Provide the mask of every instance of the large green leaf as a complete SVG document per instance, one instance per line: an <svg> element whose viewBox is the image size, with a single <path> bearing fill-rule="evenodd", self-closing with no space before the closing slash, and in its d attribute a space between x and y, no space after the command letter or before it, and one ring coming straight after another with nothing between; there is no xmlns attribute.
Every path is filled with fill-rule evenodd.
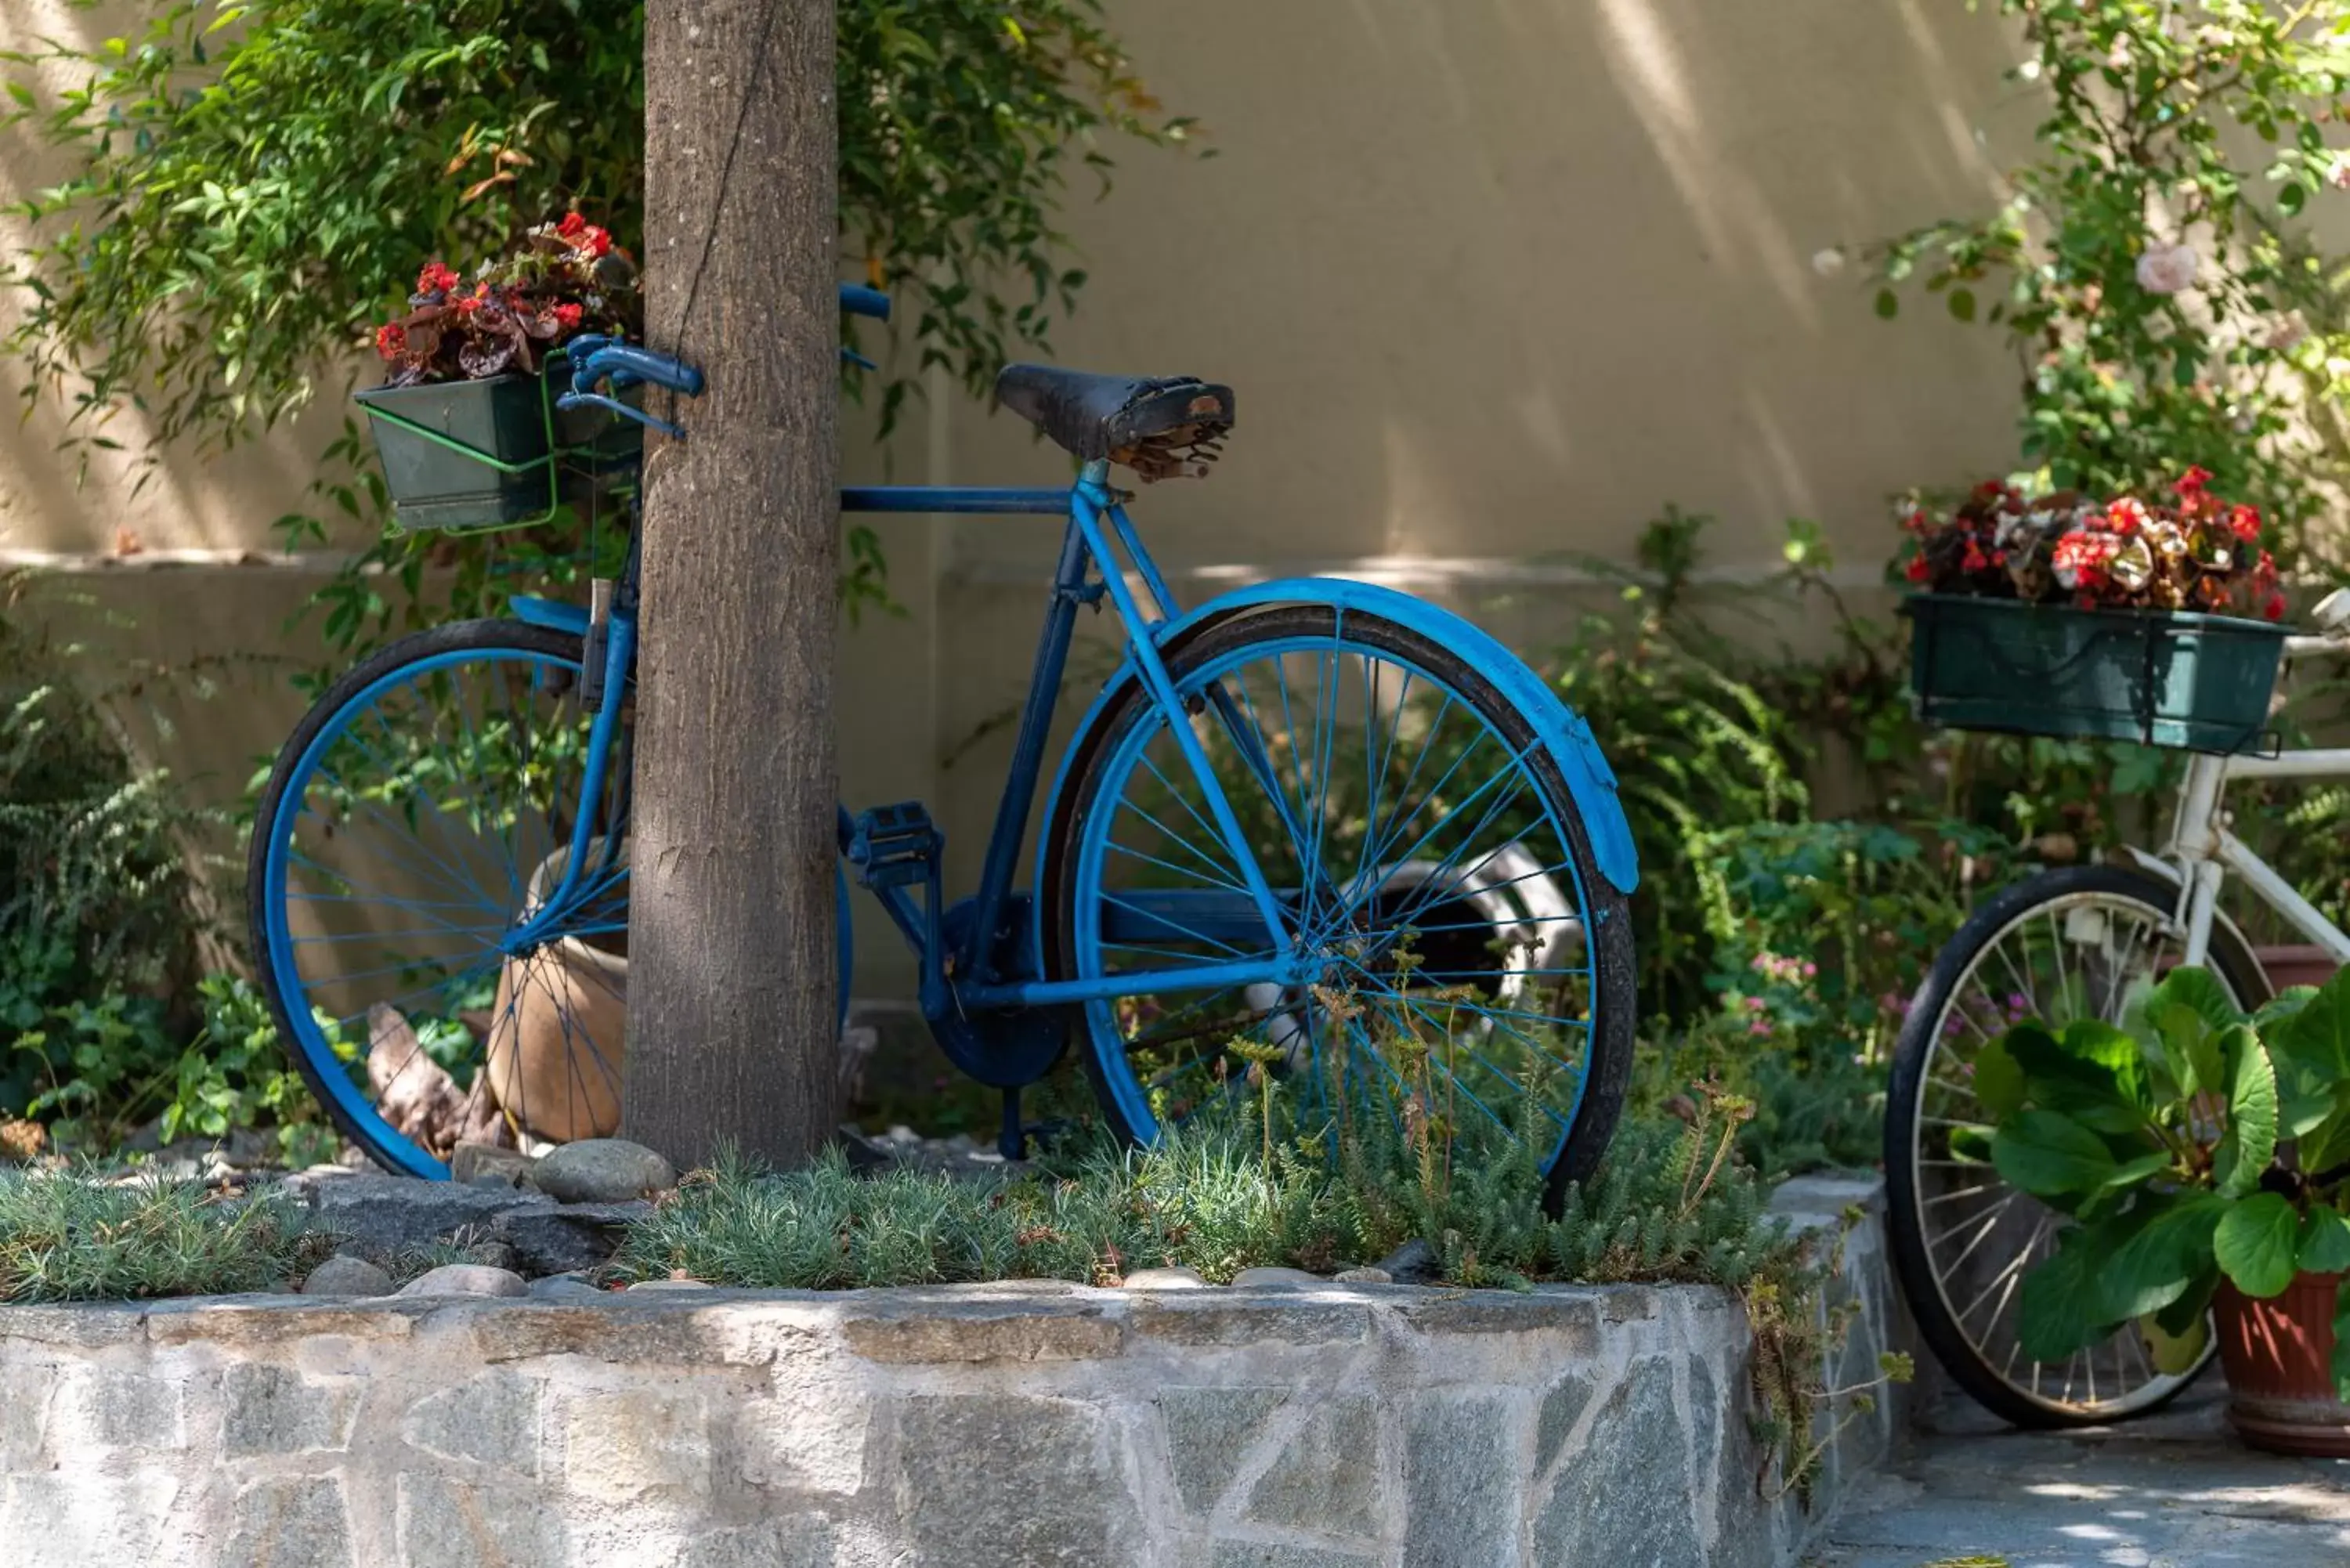
<svg viewBox="0 0 2350 1568"><path fill-rule="evenodd" d="M2141 1328L2156 1369L2168 1376L2181 1376L2196 1368L2210 1336L2209 1315L2198 1312L2181 1333L2172 1334L2155 1318L2145 1319Z"/></svg>
<svg viewBox="0 0 2350 1568"><path fill-rule="evenodd" d="M2059 1361L2104 1338L2113 1324L2104 1314L2097 1280L2107 1261L2095 1231L2074 1226L2059 1235L2057 1252L2031 1270L2022 1282L2018 1314L2018 1339L2024 1355L2038 1362Z"/></svg>
<svg viewBox="0 0 2350 1568"><path fill-rule="evenodd" d="M2025 1025L2010 1031L2003 1038L2008 1051L2024 1075L2027 1101L2040 1108L2062 1112L2095 1131L2122 1135L2142 1127L2147 1100L2144 1067L2136 1041L2120 1030L2092 1019L2071 1023L2059 1037L2036 1025Z"/></svg>
<svg viewBox="0 0 2350 1568"><path fill-rule="evenodd" d="M2206 968L2183 966L2171 971L2155 989L2149 1000L2149 1009L2181 1005L2198 1016L2213 1033L2244 1019L2246 1015L2230 997L2224 984Z"/></svg>
<svg viewBox="0 0 2350 1568"><path fill-rule="evenodd" d="M2350 1082L2338 1086L2327 1104L2325 1114L2303 1128L2298 1137L2298 1164L2302 1169L2313 1172L2328 1172L2350 1161Z"/></svg>
<svg viewBox="0 0 2350 1568"><path fill-rule="evenodd" d="M2025 1102L2026 1080L2022 1070L2002 1040L1993 1040L1978 1053L1973 1064L1972 1087L1977 1100L1992 1120L2002 1119L2020 1110Z"/></svg>
<svg viewBox="0 0 2350 1568"><path fill-rule="evenodd" d="M2245 1295L2256 1298L2275 1297L2290 1285L2296 1273L2300 1220L2291 1202L2280 1194L2263 1191L2230 1206L2212 1236L2214 1256L2220 1268Z"/></svg>
<svg viewBox="0 0 2350 1568"><path fill-rule="evenodd" d="M2097 1275L2096 1287L2103 1298L2099 1314L2116 1320L2147 1316L2180 1299L2212 1265L2212 1235L2229 1204L2210 1193L2198 1193L2151 1205L2127 1239L2113 1249L2108 1262Z"/></svg>
<svg viewBox="0 0 2350 1568"><path fill-rule="evenodd" d="M2022 1111L2000 1127L1992 1142L1993 1165L2008 1181L2038 1198L2054 1200L2096 1190L2113 1175L2117 1164L2108 1147L2095 1133L2060 1112L2034 1108Z"/></svg>
<svg viewBox="0 0 2350 1568"><path fill-rule="evenodd" d="M2345 984L2346 969L2313 994L2302 1005L2281 1015L2264 1014L2263 1035L2279 1062L2329 1084L2350 1077L2350 986Z"/></svg>
<svg viewBox="0 0 2350 1568"><path fill-rule="evenodd" d="M2209 971L2199 968L2177 970L2149 994L2145 1006L2146 1025L2158 1039L2171 1079L2170 1091L2180 1100L2219 1086L2219 1055L2215 1042L2218 1033L2243 1018L2221 984Z"/></svg>
<svg viewBox="0 0 2350 1568"><path fill-rule="evenodd" d="M2320 1273L2350 1272L2350 1219L2330 1205L2316 1204L2303 1219L2297 1258L2299 1270Z"/></svg>
<svg viewBox="0 0 2350 1568"><path fill-rule="evenodd" d="M2229 1083L2229 1124L2215 1158L2214 1182L2222 1196L2240 1197L2252 1190L2274 1159L2278 1137L2279 1104L2277 1080L2267 1052L2248 1026L2232 1026L2222 1037Z"/></svg>

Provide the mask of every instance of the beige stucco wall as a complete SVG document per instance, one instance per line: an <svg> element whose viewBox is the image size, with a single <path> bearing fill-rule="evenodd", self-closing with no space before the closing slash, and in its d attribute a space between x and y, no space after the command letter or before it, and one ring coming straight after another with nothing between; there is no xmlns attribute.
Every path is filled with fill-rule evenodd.
<svg viewBox="0 0 2350 1568"><path fill-rule="evenodd" d="M1818 276L1813 253L1987 203L1995 149L2029 133L2033 105L1998 74L2017 54L2000 22L1944 0L1198 0L1184 5L1112 0L1111 16L1163 100L1206 121L1215 158L1123 151L1116 191L1098 204L1081 190L1067 222L1092 275L1080 317L1057 335L1061 359L1097 369L1199 373L1236 386L1242 425L1214 480L1155 488L1137 514L1186 596L1245 577L1307 569L1371 575L1454 598L1529 643L1563 629L1586 597L1564 556L1627 555L1639 524L1668 501L1720 515L1712 559L1732 579L1768 571L1785 515L1820 518L1851 574L1872 576L1887 545L1883 497L1904 483L1968 480L2012 455L2012 371L1993 334L1925 314L1881 324L1859 279ZM844 633L841 742L847 792L859 801L931 794L968 866L990 814L1002 737L942 773L938 759L1019 695L1055 535L1049 522L983 519L891 524L894 579L910 614ZM78 491L54 404L0 427L0 557L104 555L127 528L147 552L270 550L269 522L300 500L311 450L339 408L212 465L172 453L155 484L133 498L123 462L102 463ZM91 574L85 584L132 614L151 648L271 649L315 577L296 568ZM1049 483L1066 466L1005 419L951 394L915 416L890 467L900 481ZM257 668L195 708L166 748L188 769L230 783L293 717L276 675ZM57 0L13 0L0 10L0 49L43 33L92 35L106 20ZM34 188L57 171L20 133L0 133L0 197ZM856 439L850 470L878 475L880 457Z"/></svg>

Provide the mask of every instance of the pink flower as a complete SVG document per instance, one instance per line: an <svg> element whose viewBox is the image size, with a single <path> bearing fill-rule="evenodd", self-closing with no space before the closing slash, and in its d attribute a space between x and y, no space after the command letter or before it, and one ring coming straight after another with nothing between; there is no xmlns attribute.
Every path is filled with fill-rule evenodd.
<svg viewBox="0 0 2350 1568"><path fill-rule="evenodd" d="M2192 245L2183 244L2172 246L2155 246L2141 254L2136 265L2137 282L2148 293L2164 296L2173 296L2185 291L2194 284L2199 258Z"/></svg>

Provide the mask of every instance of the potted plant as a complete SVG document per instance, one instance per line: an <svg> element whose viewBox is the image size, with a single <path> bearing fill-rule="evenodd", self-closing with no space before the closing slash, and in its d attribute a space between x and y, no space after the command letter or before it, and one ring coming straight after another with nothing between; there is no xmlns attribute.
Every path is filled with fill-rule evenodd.
<svg viewBox="0 0 2350 1568"><path fill-rule="evenodd" d="M2070 492L2033 498L2011 484L1986 483L1945 517L1911 507L1904 522L1913 539L1903 572L1919 590L1902 606L1913 624L1912 683L1922 718L1951 727L2063 736L2096 736L2221 753L2251 749L2265 732L2282 640L2284 603L2257 510L2219 498L2199 466L2176 482L2171 499L2152 503L2124 495L2103 503Z"/></svg>
<svg viewBox="0 0 2350 1568"><path fill-rule="evenodd" d="M559 464L598 473L629 464L641 449L641 427L599 410L557 410L565 344L583 334L633 337L640 317L635 268L607 232L574 213L528 230L512 254L480 266L470 280L436 259L420 273L408 314L378 328L374 344L389 372L383 385L357 394L369 416L400 523L411 529L463 529L507 525L545 517L557 503Z"/></svg>
<svg viewBox="0 0 2350 1568"><path fill-rule="evenodd" d="M2005 1179L2068 1218L2054 1251L2022 1280L2019 1334L2022 1354L2043 1362L2061 1360L2135 1324L2163 1371L2191 1367L2215 1327L2230 1390L2230 1419L2248 1443L2282 1451L2350 1457L2350 1298L2342 1288L2350 1246L2350 975L2288 992L2248 1017L2207 971L2182 968L2131 998L2120 1025L2079 1019L2058 1031L2026 1022L1985 1048L1974 1066L1976 1093L1995 1122L1985 1152Z"/></svg>

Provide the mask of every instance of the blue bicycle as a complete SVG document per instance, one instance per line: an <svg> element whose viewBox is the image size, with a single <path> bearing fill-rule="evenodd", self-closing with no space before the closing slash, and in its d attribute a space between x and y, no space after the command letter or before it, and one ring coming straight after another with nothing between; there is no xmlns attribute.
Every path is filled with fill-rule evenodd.
<svg viewBox="0 0 2350 1568"><path fill-rule="evenodd" d="M920 1005L941 1050L961 1071L1004 1091L1006 1153L1024 1147L1019 1096L1076 1045L1110 1126L1139 1144L1235 1096L1253 1064L1277 1077L1302 1124L1336 1126L1356 1115L1485 1122L1534 1141L1553 1199L1595 1167L1617 1120L1633 1053L1632 838L1593 734L1543 680L1485 632L1433 604L1363 582L1274 580L1180 609L1111 483L1117 466L1153 480L1201 471L1234 423L1232 390L1189 378L1129 379L1014 365L997 397L1077 461L1066 489L847 488L845 511L1032 514L1066 521L1033 675L976 892L950 905L941 886L941 836L918 803L839 815L841 986L849 977L848 873L867 886L918 957ZM455 1140L553 1143L616 1128L625 1036L629 824L638 599L635 545L587 606L518 597L511 618L449 623L385 646L327 691L282 750L261 803L250 855L250 919L260 977L292 1054L342 1130L389 1168L439 1178ZM643 346L579 339L559 406L660 423L616 394L640 384L698 394L700 372ZM1125 627L1125 660L1095 698L1037 800L1076 614L1107 599ZM1041 804L1032 886L1014 888L1020 847ZM886 318L885 296L845 286L844 310Z"/></svg>

